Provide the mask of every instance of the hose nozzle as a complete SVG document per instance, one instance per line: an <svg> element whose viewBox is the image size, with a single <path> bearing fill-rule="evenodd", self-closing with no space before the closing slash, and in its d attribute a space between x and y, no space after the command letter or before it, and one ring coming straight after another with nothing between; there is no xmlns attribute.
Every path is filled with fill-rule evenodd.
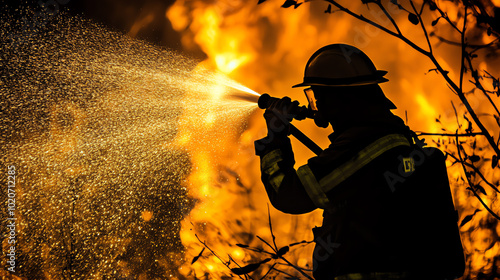
<svg viewBox="0 0 500 280"><path fill-rule="evenodd" d="M294 119L301 120L306 119L304 118L309 118L313 119L316 112L310 109L306 106L298 106L300 105L293 107L290 113L290 114L294 115ZM273 97L266 93L264 93L259 97L258 102L258 107L262 109L266 109L276 102L280 100L279 98Z"/></svg>

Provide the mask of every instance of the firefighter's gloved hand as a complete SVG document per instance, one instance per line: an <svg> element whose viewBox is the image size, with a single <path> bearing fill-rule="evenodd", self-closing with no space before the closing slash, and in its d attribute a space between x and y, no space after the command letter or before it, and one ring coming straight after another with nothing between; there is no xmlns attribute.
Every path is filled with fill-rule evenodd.
<svg viewBox="0 0 500 280"><path fill-rule="evenodd" d="M264 114L268 130L268 136L273 135L279 137L287 136L289 133L289 128L290 122L294 116L292 112L294 111L293 109L299 106L298 100L293 102L289 97L285 97L272 104L266 110Z"/></svg>
<svg viewBox="0 0 500 280"><path fill-rule="evenodd" d="M265 138L255 141L255 145L256 155L263 156L272 150L279 149L290 146L290 141L288 137L289 132L290 122L294 116L292 113L294 108L300 105L297 101L292 102L290 98L286 97L276 102L267 108L264 114L268 130L268 134Z"/></svg>

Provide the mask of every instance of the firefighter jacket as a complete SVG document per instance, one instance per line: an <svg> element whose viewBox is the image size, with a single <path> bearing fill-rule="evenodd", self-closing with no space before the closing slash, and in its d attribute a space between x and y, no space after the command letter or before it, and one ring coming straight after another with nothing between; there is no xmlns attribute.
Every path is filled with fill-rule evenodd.
<svg viewBox="0 0 500 280"><path fill-rule="evenodd" d="M413 159L404 156L411 152L412 137L409 130L400 118L391 114L380 118L353 125L341 131L337 131L329 136L331 144L321 155L311 158L306 165L294 169L294 158L289 139L285 137L265 138L256 142L257 153L261 158L262 181L272 204L275 208L286 213L297 214L309 212L319 208L324 210L322 226L313 229L316 245L313 256L314 275L316 279L333 279L338 276L356 273L384 273L401 272L411 270L406 257L412 254L411 241L407 233L409 223L406 216L404 203L394 197L395 190L404 173L413 171Z"/></svg>

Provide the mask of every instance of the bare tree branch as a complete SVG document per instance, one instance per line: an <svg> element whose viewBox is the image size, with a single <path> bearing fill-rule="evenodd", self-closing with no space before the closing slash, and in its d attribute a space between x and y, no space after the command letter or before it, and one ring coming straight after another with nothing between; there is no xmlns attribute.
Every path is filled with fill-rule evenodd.
<svg viewBox="0 0 500 280"><path fill-rule="evenodd" d="M462 46L461 42L455 42L438 35L433 32L431 32L430 35L436 38L440 41L447 44L455 46L460 47ZM479 44L481 45L475 44L466 44L466 48L473 48L476 50L492 46L492 45L500 40L500 38L497 38L486 44Z"/></svg>
<svg viewBox="0 0 500 280"><path fill-rule="evenodd" d="M460 92L463 92L463 78L465 70L466 70L464 66L465 61L465 57L468 57L468 54L466 52L466 48L465 35L467 19L467 5L465 8L465 12L463 28L461 34L461 66L460 71L459 86Z"/></svg>
<svg viewBox="0 0 500 280"><path fill-rule="evenodd" d="M477 193L472 187L467 188L467 189L473 192L473 193L483 206L489 213L497 219L500 220L500 216L499 216L495 213L488 207Z"/></svg>
<svg viewBox="0 0 500 280"><path fill-rule="evenodd" d="M400 39L416 50L429 58L436 67L437 71L441 74L452 90L456 93L478 127L486 138L489 143L496 153L500 158L500 148L496 145L495 141L472 108L464 93L461 89L448 75L449 71L444 70L443 68L432 53L423 49L401 34L396 33L365 17L360 14L358 15L334 0L324 0L327 2L335 6L340 10L354 17L355 18L372 25L387 33L388 34ZM455 24L451 22L446 14L438 7L437 9L441 14L450 24L453 27L461 34L463 34L461 30L457 28ZM410 3L414 3L411 0ZM420 26L423 26L422 22ZM421 17L419 19L421 22ZM426 33L424 27L424 32Z"/></svg>
<svg viewBox="0 0 500 280"><path fill-rule="evenodd" d="M399 27L392 16L391 16L380 1L379 1L375 4L377 4L387 17L391 22L395 28L398 34L402 36L402 34L399 28Z"/></svg>
<svg viewBox="0 0 500 280"><path fill-rule="evenodd" d="M410 4L411 4L412 8L419 20L419 22L425 36L429 49L429 53L432 54L433 52L432 46L430 42L429 37L424 24L421 16L420 13L418 13L416 8L412 0L409 0Z"/></svg>
<svg viewBox="0 0 500 280"><path fill-rule="evenodd" d="M477 167L472 164L465 162L461 162L461 164L463 164L473 169L475 173L479 175L483 181L487 184L494 190L498 193L500 193L500 192L496 186L487 180ZM452 154L450 153L445 153L457 161L460 162L460 160Z"/></svg>

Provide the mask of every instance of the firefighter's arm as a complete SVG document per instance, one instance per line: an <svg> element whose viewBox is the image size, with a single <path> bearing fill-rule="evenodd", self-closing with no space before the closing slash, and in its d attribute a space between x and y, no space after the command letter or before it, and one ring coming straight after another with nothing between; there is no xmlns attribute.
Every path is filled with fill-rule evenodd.
<svg viewBox="0 0 500 280"><path fill-rule="evenodd" d="M261 157L261 178L267 192L269 198L273 206L277 209L283 212L293 214L300 214L309 212L315 210L317 207L309 197L297 175L297 171L293 168L295 161L289 138L277 135L273 140L268 137L255 142L257 155Z"/></svg>
<svg viewBox="0 0 500 280"><path fill-rule="evenodd" d="M268 133L266 137L255 142L256 153L261 159L261 167L262 181L265 187L272 205L277 209L286 213L300 214L309 212L317 208L309 198L302 185L293 166L295 162L293 153L288 135L290 122L293 118L290 111L294 104L286 97L274 103L265 111L264 116L268 129Z"/></svg>

